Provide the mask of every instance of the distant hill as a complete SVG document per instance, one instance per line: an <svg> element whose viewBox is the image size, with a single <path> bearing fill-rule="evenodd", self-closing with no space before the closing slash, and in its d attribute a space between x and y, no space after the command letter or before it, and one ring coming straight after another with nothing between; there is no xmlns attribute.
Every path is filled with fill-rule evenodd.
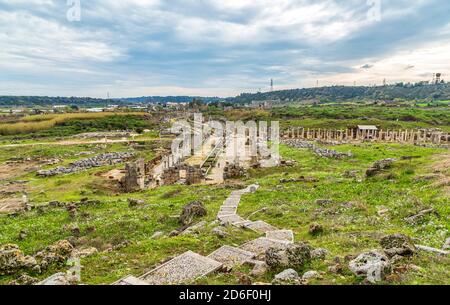
<svg viewBox="0 0 450 305"><path fill-rule="evenodd" d="M298 101L315 99L323 102L330 101L370 100L391 100L398 99L413 100L417 99L422 100L450 100L450 83L445 83L434 85L430 85L422 83L416 84L400 84L394 85L373 87L357 86L353 87L349 86L336 86L315 88L295 89L270 92L258 93L254 94L244 93L234 98L226 99L230 102L245 103L249 103L253 101L264 100Z"/></svg>
<svg viewBox="0 0 450 305"><path fill-rule="evenodd" d="M17 107L36 107L43 106L66 105L75 105L83 107L102 106L112 104L117 104L118 102L114 100L109 99L103 99L84 97L57 97L35 96L0 96L0 106Z"/></svg>
<svg viewBox="0 0 450 305"><path fill-rule="evenodd" d="M171 102L174 103L189 103L194 100L200 100L206 103L211 102L215 102L222 101L222 98L214 97L187 96L146 96L142 97L126 98L122 98L116 99L128 103L161 103L163 104Z"/></svg>
<svg viewBox="0 0 450 305"><path fill-rule="evenodd" d="M103 99L84 97L57 97L35 96L0 96L0 106L17 107L32 107L43 106L66 105L75 105L83 107L92 107L109 105L113 104L126 105L124 104L146 103L144 104L153 103L160 103L164 104L169 102L180 103L188 103L194 100L200 100L206 103L209 102L217 102L223 100L223 99L216 97L201 97L179 96L169 96L165 97L157 96L151 96L131 98Z"/></svg>
<svg viewBox="0 0 450 305"><path fill-rule="evenodd" d="M392 100L396 99L413 100L450 100L450 83L443 83L434 85L430 85L426 83L408 84L401 83L394 85L373 87L357 86L336 86L315 88L295 89L258 93L254 94L248 93L243 93L237 97L223 98L216 97L174 96L150 96L127 98L107 99L103 99L84 97L53 97L31 96L0 96L0 106L26 106L30 107L37 106L68 105L75 105L87 107L103 106L110 104L127 104L142 103L146 104L153 103L155 104L160 103L164 104L169 102L178 103L188 103L194 100L201 101L205 103L212 103L225 101L231 103L249 103L260 100L280 100L286 102L313 100L318 100L322 102L327 102L361 100Z"/></svg>

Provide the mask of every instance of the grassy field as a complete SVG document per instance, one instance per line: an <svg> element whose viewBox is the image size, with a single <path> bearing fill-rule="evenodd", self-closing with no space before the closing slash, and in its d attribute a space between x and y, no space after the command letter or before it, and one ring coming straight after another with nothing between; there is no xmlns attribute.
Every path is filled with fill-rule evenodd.
<svg viewBox="0 0 450 305"><path fill-rule="evenodd" d="M45 130L49 130L56 126L61 126L68 122L73 121L80 122L84 120L95 121L102 119L122 117L141 117L147 115L144 113L108 113L80 113L58 114L54 114L30 116L23 117L17 122L12 122L0 124L0 135L13 135L34 133Z"/></svg>
<svg viewBox="0 0 450 305"><path fill-rule="evenodd" d="M448 235L450 224L446 216L450 213L448 188L436 187L436 181L419 179L424 175L431 173L443 158L450 158L446 150L397 145L363 144L337 147L339 151L352 151L355 156L348 160L331 160L319 158L307 150L294 149L282 146L282 157L298 161L297 167L253 170L244 184L259 183L261 188L258 192L244 197L238 213L244 217L264 207L269 209L253 217L277 226L295 230L296 241L306 241L314 246L328 249L331 253L328 260L307 265L303 271L312 269L326 272L325 278L319 284L355 284L361 282L346 269L343 274L331 274L326 271L336 256L340 258L378 247L378 239L383 234L401 232L416 238L419 243L439 248ZM70 228L77 225L81 231L81 236L75 239L77 245L90 246L103 250L126 241L132 242L128 247L110 252L101 252L82 261L83 268L82 277L84 284L108 284L128 274L140 275L167 258L191 250L206 255L222 245L239 245L258 236L253 232L229 228L230 237L222 239L211 233L210 229L203 229L199 234L174 237L165 237L155 240L150 238L157 230L167 234L179 227L177 219L183 206L194 199L205 203L209 214L203 219L212 222L224 199L231 193L232 189L221 186L168 186L132 194L121 194L97 174L113 168L105 167L81 173L43 179L28 173L15 179L29 180L29 193L31 202L37 204L54 200L65 201L77 201L85 197L102 201L100 205L92 207L83 207L75 219L71 219L65 209L55 208L43 213L29 212L14 218L0 216L0 244L17 243L26 254L31 254L61 239L74 240ZM411 271L403 274L392 284L446 284L449 278L449 259L423 254L412 259L410 263L421 267L422 271ZM363 180L363 172L375 161L386 157L415 156L413 160L396 162L394 168L380 176ZM237 284L236 272L245 271L245 267L228 274L217 274L198 281L198 283L219 284ZM430 216L419 226L406 225L403 218L429 207L436 209L437 215ZM309 176L319 178L318 183L280 183L280 178ZM324 234L317 236L307 234L311 222L321 223L325 228ZM34 155L56 156L67 153L65 148L57 152L33 150ZM146 206L129 208L127 198L144 199ZM325 209L315 204L315 199L332 199L334 203ZM342 177L346 170L359 170L358 179ZM128 149L120 144L95 151L122 151ZM25 240L18 240L18 234L25 227L29 233ZM381 217L376 213L381 207L389 210L387 217ZM14 149L2 153L3 160L15 154ZM269 281L274 274L270 273L254 281ZM8 283L14 276L0 277L0 283ZM57 270L52 269L37 277L44 278ZM81 151L93 148L80 146L71 151Z"/></svg>
<svg viewBox="0 0 450 305"><path fill-rule="evenodd" d="M233 110L224 112L214 111L209 112L210 115L217 117L224 117L232 121L243 120L279 120L282 128L286 128L292 126L299 126L307 128L346 128L353 127L357 125L376 125L383 129L398 129L439 128L450 133L450 109L443 104L442 107L423 108L419 107L389 107L378 105L334 104L326 104L315 106L281 107L270 110Z"/></svg>
<svg viewBox="0 0 450 305"><path fill-rule="evenodd" d="M363 281L348 270L346 259L367 250L379 249L379 238L386 234L403 233L412 237L416 243L441 248L450 231L450 184L450 154L448 149L419 147L410 145L367 143L327 147L342 152L352 151L353 158L340 160L319 158L312 151L281 146L283 159L296 161L296 166L249 170L249 177L229 184L214 186L199 185L195 186L175 185L129 194L121 193L116 182L108 179L106 174L113 169L123 169L123 165L105 166L73 174L44 178L36 177L36 166L49 170L57 165L39 166L39 160L57 158L61 160L58 166L65 166L74 161L108 152L120 152L134 150L127 143L106 144L46 145L15 147L3 147L0 153L0 173L3 177L0 186L12 181L26 181L24 190L14 194L0 193L0 200L22 196L23 191L27 193L30 203L40 206L52 201L76 202L84 198L100 201L98 205L81 207L73 219L64 208L49 208L43 211L35 210L14 216L0 215L0 245L12 243L17 245L27 254L31 255L60 240L67 239L77 247L96 247L100 252L82 260L82 281L86 284L109 284L129 274L139 276L163 261L189 250L206 255L223 245L238 246L260 235L253 232L231 227L223 228L230 236L221 239L212 232L213 222L222 203L234 190L257 182L261 186L257 193L243 196L239 211L239 215L256 220L263 220L277 227L294 230L296 240L329 250L330 254L325 261L315 261L298 271L316 270L324 273L323 279L311 284L359 284ZM393 108L366 106L360 109L353 105L316 107L295 107L271 110L245 110L211 113L212 117L225 117L232 120L280 120L282 127L297 126L316 128L343 128L361 123L378 125L384 128L439 128L450 131L450 121L448 108ZM1 144L16 143L18 137L22 143L57 142L60 137L68 137L79 132L149 128L153 131L136 138L158 140L158 125L139 114L108 115L104 114L26 117L20 122L4 124L0 126L26 126L35 132L0 137ZM403 262L404 266L414 265L418 268L404 268L382 284L450 284L450 258L421 253ZM205 203L208 213L203 219L210 224L196 233L169 238L169 233L180 227L178 217L184 206L195 199ZM229 273L218 273L198 280L196 284L238 284L239 273L249 271L247 267L240 267ZM372 178L365 178L364 172L376 161L388 158L398 159L392 168ZM136 156L151 160L160 148L170 143L162 141L141 142L142 147L135 149ZM427 208L433 208L436 212L427 216L418 224L410 225L403 219ZM280 182L286 178L298 178L302 176L318 178L318 182ZM255 282L270 282L279 270L272 270L263 276L251 279ZM310 223L322 224L325 232L314 236L309 233ZM29 274L41 279L68 267L50 268L43 274ZM327 270L339 260L345 267L338 275ZM145 206L129 207L128 198L145 200ZM7 284L19 276L0 276L0 284ZM330 199L333 203L325 207L316 204L316 199ZM30 160L12 166L5 163L18 158ZM150 238L158 230L165 235L158 239ZM22 229L28 231L25 239L18 238ZM346 171L356 171L356 177L348 178ZM127 246L113 250L107 250L125 242ZM71 228L80 228L80 235L76 237ZM51 124L43 129L33 129L40 124Z"/></svg>

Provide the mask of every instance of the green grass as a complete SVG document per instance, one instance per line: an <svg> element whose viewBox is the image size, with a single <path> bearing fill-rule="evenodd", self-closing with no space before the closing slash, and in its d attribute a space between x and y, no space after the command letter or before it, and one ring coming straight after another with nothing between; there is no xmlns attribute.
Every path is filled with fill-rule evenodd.
<svg viewBox="0 0 450 305"><path fill-rule="evenodd" d="M295 126L301 126L307 128L320 128L325 129L336 128L343 129L353 127L361 124L366 125L370 124L376 125L383 129L400 129L439 128L450 133L450 110L446 102L437 103L435 107L421 107L424 105L400 107L389 107L382 105L369 105L352 103L336 104L324 104L317 106L310 106L300 105L296 107L292 106L278 107L271 110L238 110L228 111L223 113L219 111L211 111L206 114L216 117L225 117L230 120L268 120L280 121L282 129Z"/></svg>
<svg viewBox="0 0 450 305"><path fill-rule="evenodd" d="M0 135L7 136L12 139L24 139L48 137L59 137L75 135L79 133L101 131L132 130L150 128L152 125L145 119L145 113L96 113L92 114L86 113L77 113L73 114L53 115L26 116L20 122L0 124Z"/></svg>
<svg viewBox="0 0 450 305"><path fill-rule="evenodd" d="M325 278L318 283L356 284L362 281L345 270L343 275L335 275L326 271L334 258L378 248L378 239L382 234L401 232L416 238L422 244L437 247L441 246L450 229L450 224L446 215L450 214L449 201L442 189L430 187L433 181L419 181L415 179L418 175L430 173L430 165L438 154L443 154L445 150L388 144L363 144L333 147L341 152L352 151L355 158L344 160L333 160L317 158L311 151L281 147L282 157L298 161L296 167L252 170L245 184L258 183L262 186L255 194L244 195L238 213L245 217L262 208L269 208L264 212L257 214L251 219L262 219L275 226L294 230L297 241L305 241L316 247L324 247L332 253L325 262L314 262L298 271L303 272L313 269L326 272ZM76 225L81 229L80 244L97 247L101 250L125 241L132 241L130 246L110 252L102 252L83 260L82 282L89 284L109 284L128 274L140 275L151 269L161 261L189 250L205 255L225 244L239 246L259 234L228 227L231 237L222 239L212 234L210 228L204 229L196 236L165 237L157 240L149 239L157 230L167 234L179 227L177 219L184 205L193 200L199 200L205 203L209 214L203 219L213 222L222 202L233 190L221 187L199 186L168 186L132 194L119 194L108 182L96 175L115 167L103 167L80 173L43 179L28 173L19 179L29 180L31 202L37 204L54 200L65 201L78 201L84 197L100 200L101 205L81 208L76 219L70 219L66 210L57 208L41 213L34 211L26 213L15 218L0 216L0 244L15 243L27 254L32 254L61 239L71 238L70 227ZM425 254L412 258L411 263L424 268L423 273L407 272L394 284L449 284L448 258L436 258ZM3 151L1 155L2 161L13 155L36 155L55 156L76 151L89 150L93 147L77 146L73 147L14 149ZM376 160L402 156L416 156L410 161L398 161L393 168L379 176L369 179L363 179L364 171ZM200 279L195 283L220 284L237 284L236 272L245 271L247 267L241 267L229 274L219 274ZM439 216L429 216L418 226L405 225L403 218L428 207L435 208ZM280 183L280 178L310 176L321 179L316 183ZM325 230L322 235L312 236L307 232L311 222L322 224ZM144 199L147 205L130 209L127 198ZM359 179L343 178L345 170L359 170ZM315 199L332 199L334 203L327 207L321 207L315 204ZM128 149L122 145L114 145L96 151L120 151ZM378 217L377 210L382 206L389 209L389 218ZM274 271L254 281L269 282L273 277ZM29 236L24 240L18 240L19 231L26 228ZM0 285L13 280L13 276L0 277ZM37 277L43 278L58 270L53 269Z"/></svg>

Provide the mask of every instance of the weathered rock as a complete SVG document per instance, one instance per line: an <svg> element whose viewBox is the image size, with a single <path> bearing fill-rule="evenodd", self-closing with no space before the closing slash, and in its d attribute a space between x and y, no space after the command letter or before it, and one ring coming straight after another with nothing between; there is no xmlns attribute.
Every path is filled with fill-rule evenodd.
<svg viewBox="0 0 450 305"><path fill-rule="evenodd" d="M81 235L81 231L78 225L74 225L70 227L70 230L73 236L78 237Z"/></svg>
<svg viewBox="0 0 450 305"><path fill-rule="evenodd" d="M198 233L207 226L207 222L206 221L202 221L198 223L189 227L181 233L183 235L194 234Z"/></svg>
<svg viewBox="0 0 450 305"><path fill-rule="evenodd" d="M225 166L223 170L223 178L224 180L241 178L241 177L245 177L247 173L245 168L236 163L232 163Z"/></svg>
<svg viewBox="0 0 450 305"><path fill-rule="evenodd" d="M133 207L145 205L145 201L143 200L129 198L128 200L129 206L129 207Z"/></svg>
<svg viewBox="0 0 450 305"><path fill-rule="evenodd" d="M329 267L328 270L330 273L335 274L341 274L343 272L343 268L344 269L342 264L340 263L335 263L335 264Z"/></svg>
<svg viewBox="0 0 450 305"><path fill-rule="evenodd" d="M377 161L373 164L371 168L369 168L366 172L366 177L372 177L376 175L383 170L391 167L392 165L396 160L397 159L386 159Z"/></svg>
<svg viewBox="0 0 450 305"><path fill-rule="evenodd" d="M359 172L358 170L347 170L343 175L344 178L357 178L357 176Z"/></svg>
<svg viewBox="0 0 450 305"><path fill-rule="evenodd" d="M299 284L301 279L296 271L292 269L288 269L276 275L272 283L276 285L292 285Z"/></svg>
<svg viewBox="0 0 450 305"><path fill-rule="evenodd" d="M238 277L238 283L241 285L245 285L249 286L252 285L252 281L250 277L247 274L239 272L235 275Z"/></svg>
<svg viewBox="0 0 450 305"><path fill-rule="evenodd" d="M445 242L443 246L443 250L450 250L450 238L448 238Z"/></svg>
<svg viewBox="0 0 450 305"><path fill-rule="evenodd" d="M312 259L321 260L325 259L329 253L329 251L325 249L322 248L318 248L311 251L311 257Z"/></svg>
<svg viewBox="0 0 450 305"><path fill-rule="evenodd" d="M382 254L376 251L371 251L369 252L363 253L349 263L349 269L356 275L365 277L369 282L374 283L379 282L385 279L386 275L390 273L391 269L391 265L388 258Z"/></svg>
<svg viewBox="0 0 450 305"><path fill-rule="evenodd" d="M33 257L29 256L25 256L20 249L18 245L11 244L7 244L0 247L0 275L7 275L14 274L23 269L32 269L36 265L36 261Z"/></svg>
<svg viewBox="0 0 450 305"><path fill-rule="evenodd" d="M149 238L154 239L158 239L164 235L164 233L160 231L156 232Z"/></svg>
<svg viewBox="0 0 450 305"><path fill-rule="evenodd" d="M320 274L316 271L309 271L305 273L304 273L302 277L303 280L306 280L317 279L321 278Z"/></svg>
<svg viewBox="0 0 450 305"><path fill-rule="evenodd" d="M10 285L24 285L28 286L36 284L39 280L33 277L32 277L25 274L23 275L20 276L20 277L13 281L8 284Z"/></svg>
<svg viewBox="0 0 450 305"><path fill-rule="evenodd" d="M66 240L61 240L53 245L49 246L42 251L39 252L34 256L42 270L44 270L53 264L62 264L66 262L71 255L73 250L73 246Z"/></svg>
<svg viewBox="0 0 450 305"><path fill-rule="evenodd" d="M415 254L416 249L410 238L408 236L401 234L390 235L386 236L381 239L380 243L384 251L388 257L394 257L395 255L404 256L410 256Z"/></svg>
<svg viewBox="0 0 450 305"><path fill-rule="evenodd" d="M77 210L77 205L73 203L66 205L66 209L68 213L70 218L73 219L76 217L77 212L78 208Z"/></svg>
<svg viewBox="0 0 450 305"><path fill-rule="evenodd" d="M204 206L201 202L196 201L190 203L184 207L182 212L180 216L179 222L184 226L187 226L191 224L194 218L194 217L199 216L197 217L202 217L207 215L207 211Z"/></svg>
<svg viewBox="0 0 450 305"><path fill-rule="evenodd" d="M333 200L327 199L318 199L314 202L317 204L322 206L326 206L332 204L333 202Z"/></svg>
<svg viewBox="0 0 450 305"><path fill-rule="evenodd" d="M28 236L28 234L27 230L21 230L19 234L18 239L22 241Z"/></svg>
<svg viewBox="0 0 450 305"><path fill-rule="evenodd" d="M426 216L435 212L433 208L429 209L428 209L420 211L418 214L405 218L405 220L408 224L413 225L419 224L424 218Z"/></svg>
<svg viewBox="0 0 450 305"><path fill-rule="evenodd" d="M285 248L272 247L267 250L265 254L265 259L268 266L272 268L299 268L303 266L307 263L311 261L311 253L312 249L309 245L302 243L297 243L295 244L287 244Z"/></svg>
<svg viewBox="0 0 450 305"><path fill-rule="evenodd" d="M437 249L432 247L421 245L415 245L415 246L418 250L443 256L446 256L450 255L450 251L440 250L442 249Z"/></svg>
<svg viewBox="0 0 450 305"><path fill-rule="evenodd" d="M46 286L65 286L70 285L70 283L67 277L67 274L65 273L57 273L53 275L38 283L37 285Z"/></svg>
<svg viewBox="0 0 450 305"><path fill-rule="evenodd" d="M267 273L267 272L269 268L267 264L265 262L261 261L252 260L247 263L253 265L253 268L251 272L250 271L250 275L254 277L258 277L262 276Z"/></svg>
<svg viewBox="0 0 450 305"><path fill-rule="evenodd" d="M217 227L213 229L212 230L211 232L221 238L225 238L229 236L230 236L230 234L224 231L220 228Z"/></svg>
<svg viewBox="0 0 450 305"><path fill-rule="evenodd" d="M309 230L309 234L314 235L312 236L322 234L324 231L324 229L322 225L315 223L314 223L310 225Z"/></svg>

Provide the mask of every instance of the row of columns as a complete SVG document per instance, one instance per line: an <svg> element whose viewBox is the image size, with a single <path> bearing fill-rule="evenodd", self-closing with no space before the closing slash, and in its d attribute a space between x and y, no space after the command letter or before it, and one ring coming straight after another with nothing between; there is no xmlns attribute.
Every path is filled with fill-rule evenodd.
<svg viewBox="0 0 450 305"><path fill-rule="evenodd" d="M446 144L450 143L450 133L438 132L439 131L433 132L422 130L363 130L349 129L341 130L321 129L299 128L291 128L284 133L283 138L289 138L311 140L340 141L358 141L369 140L406 143L419 143Z"/></svg>

